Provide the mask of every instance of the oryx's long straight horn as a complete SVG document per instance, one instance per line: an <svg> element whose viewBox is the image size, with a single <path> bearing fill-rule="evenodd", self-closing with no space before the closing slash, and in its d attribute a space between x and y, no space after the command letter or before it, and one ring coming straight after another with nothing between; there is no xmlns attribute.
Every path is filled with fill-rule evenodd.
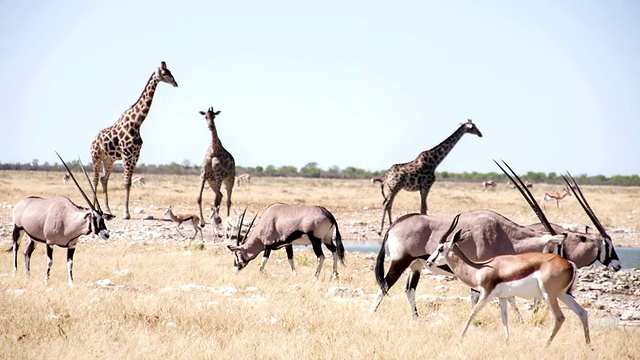
<svg viewBox="0 0 640 360"><path fill-rule="evenodd" d="M588 203L577 183L571 174L567 171L568 176L572 179L572 183L569 182L567 178L563 175L562 176L565 181L574 194L576 198L583 208L593 223L605 240L613 247L610 237Z"/></svg>
<svg viewBox="0 0 640 360"><path fill-rule="evenodd" d="M59 158L64 166L71 177L71 178L75 184L89 206L91 210L95 212L96 210L94 206L91 203L85 193L80 186L77 181L75 177L68 166L62 158L56 151L56 154ZM94 194L95 196L95 191Z"/></svg>
<svg viewBox="0 0 640 360"><path fill-rule="evenodd" d="M79 163L83 172L84 173L90 188L90 189L94 195L94 201L95 199L94 207L97 207L101 212L101 208L97 198L97 196L95 196L96 192L95 188L94 188L86 170L84 166L80 157L79 158Z"/></svg>
<svg viewBox="0 0 640 360"><path fill-rule="evenodd" d="M506 162L502 160L503 164L508 168L515 177L517 181L508 173L504 169L496 160L493 160L496 164L511 181L516 187L518 189L547 230L551 235L556 235L557 233L550 224L539 205L533 196L530 191L521 179Z"/></svg>

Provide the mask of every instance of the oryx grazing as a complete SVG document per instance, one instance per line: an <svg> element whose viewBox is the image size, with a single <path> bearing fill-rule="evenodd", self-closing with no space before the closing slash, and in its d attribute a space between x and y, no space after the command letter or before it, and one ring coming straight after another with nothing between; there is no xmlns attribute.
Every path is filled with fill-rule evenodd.
<svg viewBox="0 0 640 360"><path fill-rule="evenodd" d="M461 281L480 292L480 297L469 316L461 336L463 337L472 321L480 310L493 298L499 298L503 328L508 342L509 336L507 306L507 299L515 296L527 298L544 298L553 314L554 326L551 334L547 341L547 347L556 335L565 320L564 316L559 306L558 299L571 309L581 319L586 343L590 343L587 311L581 307L571 294L571 288L577 276L577 268L575 264L555 254L545 253L528 253L497 256L485 261L479 262L471 260L461 248L460 243L466 239L470 232L459 229L452 239L447 241L448 237L457 225L460 215L457 215L446 233L442 237L436 250L426 261L427 268L444 265L448 265ZM548 235L562 243L564 235Z"/></svg>
<svg viewBox="0 0 640 360"><path fill-rule="evenodd" d="M318 261L315 275L316 279L320 274L325 257L322 248L322 243L330 250L333 256L333 277L338 278L337 263L338 259L344 265L344 248L337 222L332 213L322 206L292 205L276 203L269 206L264 212L253 229L249 228L248 235L242 240L238 235L236 245L227 245L234 254L234 271L238 271L243 268L260 253L264 251L259 271L263 271L271 251L284 248L293 273L295 274L295 268L293 254L293 245L311 245ZM332 240L335 228L335 244ZM240 221L241 225L245 215L243 215Z"/></svg>
<svg viewBox="0 0 640 360"><path fill-rule="evenodd" d="M113 215L103 213L97 200L94 207L78 183L65 162L58 153L58 155L90 209L83 208L73 203L69 198L60 196L50 199L46 199L38 197L30 197L19 202L13 209L13 236L14 274L17 270L17 259L20 237L23 230L27 235L27 244L24 252L27 277L30 273L30 259L35 247L34 241L45 243L47 256L47 270L44 282L48 282L53 259L53 246L56 245L67 249L67 264L69 285L73 284L72 268L74 254L78 239L82 235L96 234L105 239L109 239L109 232L106 227L105 220L113 219ZM95 191L85 171L85 175L95 196Z"/></svg>
<svg viewBox="0 0 640 360"><path fill-rule="evenodd" d="M184 237L179 228L184 224L190 224L194 229L194 235L190 237L189 247L191 245L191 241L200 233L202 243L204 244L202 229L198 225L199 221L199 217L196 215L191 213L181 214L174 214L172 210L172 206L171 205L165 209L164 216L168 216L173 222L177 223L176 229L179 234Z"/></svg>
<svg viewBox="0 0 640 360"><path fill-rule="evenodd" d="M499 255L509 255L530 252L542 252L551 248L560 248L559 253L579 267L586 266L598 261L615 271L621 268L620 262L611 240L582 195L577 184L572 177L579 198L583 207L600 232L600 236L590 233L574 232L562 229L561 233L566 236L561 246L556 247L545 234L557 235L559 226L549 223L534 198L522 183L519 189L542 223L528 226L519 225L504 216L489 210L477 210L461 213L459 220L460 228L470 231L466 241L460 245L465 254L473 261L483 261ZM415 290L419 281L423 263L437 247L438 243L451 223L451 218L442 218L413 213L405 215L397 219L388 230L384 236L375 266L375 275L380 288L378 295L370 311L375 312L387 291L391 288L407 268L411 268L405 291L414 317L418 316L415 300ZM387 274L384 274L385 246L388 246L391 263ZM437 272L447 275L453 275L449 268L439 268Z"/></svg>

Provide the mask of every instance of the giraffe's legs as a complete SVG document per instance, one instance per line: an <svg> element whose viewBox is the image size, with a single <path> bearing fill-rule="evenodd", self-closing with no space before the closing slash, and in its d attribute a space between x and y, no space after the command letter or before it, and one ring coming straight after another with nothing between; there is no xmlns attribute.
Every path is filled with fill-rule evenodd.
<svg viewBox="0 0 640 360"><path fill-rule="evenodd" d="M420 209L421 214L425 214L426 215L428 210L427 203L427 197L429 193L430 189L433 184L434 183L427 183L425 187L420 189L421 203L421 211Z"/></svg>
<svg viewBox="0 0 640 360"><path fill-rule="evenodd" d="M123 158L124 176L125 198L125 206L123 218L126 219L130 219L129 206L130 193L132 176L139 156L139 148L137 151L133 151L131 155Z"/></svg>
<svg viewBox="0 0 640 360"><path fill-rule="evenodd" d="M383 201L383 214L381 223L381 227L379 233L381 235L384 227L385 217L385 215L388 215L388 219L390 226L392 222L391 208L392 209L393 202L398 191L392 191L389 196L389 197L384 200L386 201Z"/></svg>
<svg viewBox="0 0 640 360"><path fill-rule="evenodd" d="M225 181L225 185L227 197L226 201L227 211L227 217L229 216L230 212L231 201L231 197L234 185L234 182L235 176L229 176Z"/></svg>
<svg viewBox="0 0 640 360"><path fill-rule="evenodd" d="M204 229L205 224L202 209L202 195L205 184L205 180L204 176L201 176L201 184L197 201L199 208L200 222L199 226Z"/></svg>
<svg viewBox="0 0 640 360"><path fill-rule="evenodd" d="M105 198L106 213L111 213L109 205L108 196L108 189L107 191L108 180L112 170L114 160L108 157L103 160L103 174L100 178L100 180Z"/></svg>

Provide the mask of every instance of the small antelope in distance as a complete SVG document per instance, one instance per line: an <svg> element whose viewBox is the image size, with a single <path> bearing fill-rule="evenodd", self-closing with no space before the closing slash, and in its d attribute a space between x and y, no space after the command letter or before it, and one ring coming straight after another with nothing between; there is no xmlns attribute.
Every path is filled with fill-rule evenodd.
<svg viewBox="0 0 640 360"><path fill-rule="evenodd" d="M497 186L495 182L492 180L486 180L488 181L483 181L482 186L483 184L483 191L485 191L489 189L494 190L495 190L496 186Z"/></svg>
<svg viewBox="0 0 640 360"><path fill-rule="evenodd" d="M190 238L189 247L192 241L196 236L199 232L201 236L201 240L204 245L202 229L198 227L199 218L197 215L189 213L185 214L174 214L172 211L172 206L169 206L165 211L163 215L168 216L173 222L177 223L176 228L177 232L182 236L185 237L180 231L181 225L186 223L192 225L194 229L194 235Z"/></svg>
<svg viewBox="0 0 640 360"><path fill-rule="evenodd" d="M241 186L241 184L245 183L249 184L251 181L251 175L248 173L244 173L235 177L236 184L237 186Z"/></svg>
<svg viewBox="0 0 640 360"><path fill-rule="evenodd" d="M553 192L545 192L543 200L543 206L546 210L546 203L549 201L555 200L557 209L559 209L559 202L567 196L571 196L571 192L569 191L568 187L565 187L562 191L561 193Z"/></svg>
<svg viewBox="0 0 640 360"><path fill-rule="evenodd" d="M525 187L530 189L533 188L533 183L527 180L527 181L524 182ZM515 189L518 187L511 181L509 181L505 184L509 187L513 189Z"/></svg>
<svg viewBox="0 0 640 360"><path fill-rule="evenodd" d="M70 178L69 174L67 173L66 172L63 176L63 185L66 185L68 181Z"/></svg>
<svg viewBox="0 0 640 360"><path fill-rule="evenodd" d="M145 179L145 177L143 176L135 176L132 180L132 184L140 186L146 186Z"/></svg>
<svg viewBox="0 0 640 360"><path fill-rule="evenodd" d="M581 319L586 344L590 343L587 311L581 307L572 295L570 291L577 276L577 268L575 264L555 254L547 253L529 253L497 256L485 261L477 262L470 260L461 249L458 244L470 234L467 230L463 233L461 228L448 243L447 238L456 226L460 215L456 215L449 229L441 239L436 250L426 261L427 267L448 265L459 279L467 285L478 290L480 294L479 300L470 313L461 337L463 337L472 321L479 311L493 298L499 298L503 328L508 342L509 338L507 307L507 298L515 296L526 298L544 298L548 305L554 317L554 326L551 334L546 343L547 347L556 335L565 320L564 316L558 304L558 299L571 309ZM564 235L555 235L553 240L561 242L564 240Z"/></svg>
<svg viewBox="0 0 640 360"><path fill-rule="evenodd" d="M293 256L293 244L306 245L311 244L318 261L315 275L316 279L320 274L325 257L322 250L322 243L333 253L333 277L338 278L337 265L338 260L344 264L344 247L336 219L326 208L320 206L290 205L277 203L269 206L262 215L254 229L249 228L248 233L241 242L241 235L236 238L236 245L227 245L234 254L234 272L241 270L262 251L264 251L260 267L260 271L262 272L272 250L277 250L284 247L287 253L287 257L293 273L296 274ZM335 228L335 245L332 239ZM243 223L244 213L239 222Z"/></svg>
<svg viewBox="0 0 640 360"><path fill-rule="evenodd" d="M67 165L57 152L56 152L82 196L88 205L89 209L82 208L74 203L67 197L60 196L50 199L46 199L38 197L30 197L21 201L14 206L12 214L13 224L13 231L12 235L13 245L8 251L13 250L14 260L13 272L17 272L17 258L20 237L23 231L27 234L27 244L24 252L26 275L30 276L30 260L35 247L35 241L45 243L47 256L47 269L44 282L48 282L53 259L53 245L67 248L67 261L68 281L69 285L73 285L73 260L78 238L83 235L88 235L92 233L98 235L103 239L109 239L109 232L106 227L105 220L110 220L115 216L103 213L97 200L94 206L81 188ZM83 166L82 168L92 191L95 197L95 191Z"/></svg>

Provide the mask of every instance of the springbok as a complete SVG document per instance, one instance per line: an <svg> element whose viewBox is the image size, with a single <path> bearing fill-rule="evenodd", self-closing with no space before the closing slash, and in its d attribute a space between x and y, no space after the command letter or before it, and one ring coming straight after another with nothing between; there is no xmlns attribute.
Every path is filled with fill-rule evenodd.
<svg viewBox="0 0 640 360"><path fill-rule="evenodd" d="M440 265L448 265L459 279L467 285L478 290L480 294L479 300L472 309L461 336L463 338L472 321L480 310L493 298L499 298L503 328L508 342L509 336L507 306L507 299L516 296L526 298L544 298L554 316L554 326L546 345L548 346L556 335L565 320L558 303L558 299L569 307L581 320L586 344L590 343L588 315L585 309L580 306L570 292L572 286L577 276L577 268L575 264L555 254L545 253L529 253L497 256L482 262L476 262L468 258L459 243L466 239L469 233L460 229L448 243L447 238L457 225L460 215L457 215L440 241L435 251L426 261L427 268ZM563 235L546 235L561 243L564 239Z"/></svg>
<svg viewBox="0 0 640 360"><path fill-rule="evenodd" d="M571 192L569 191L568 187L565 187L562 191L561 193L555 192L545 192L543 199L543 206L546 210L546 203L549 201L555 200L557 209L559 209L559 201L563 199L567 196L571 196Z"/></svg>
<svg viewBox="0 0 640 360"><path fill-rule="evenodd" d="M69 174L65 173L63 176L63 185L66 185L68 181L70 178Z"/></svg>
<svg viewBox="0 0 640 360"><path fill-rule="evenodd" d="M579 267L588 266L597 260L617 272L621 267L620 262L611 240L584 198L575 180L571 177L581 203L601 235L574 232L562 229L561 233L566 236L561 246L555 247L543 236L548 233L556 235L561 227L549 223L538 204L522 182L519 189L542 223L528 226L519 225L504 216L489 210L478 210L462 213L459 218L460 228L469 230L468 240L460 245L465 254L474 261L483 261L499 255L510 255L529 252L542 252L552 247L557 248L560 253ZM413 316L418 316L415 300L415 293L423 266L422 261L426 260L434 250L451 222L451 218L441 218L413 213L405 215L397 219L385 234L375 265L375 275L380 289L370 312L375 312L387 291L392 287L406 269L410 267L411 271L407 280L406 293ZM384 272L385 246L388 246L391 263L386 276ZM431 268L438 274L453 275L449 268Z"/></svg>
<svg viewBox="0 0 640 360"><path fill-rule="evenodd" d="M146 186L145 179L145 177L143 176L135 176L132 180L132 184L139 186Z"/></svg>
<svg viewBox="0 0 640 360"><path fill-rule="evenodd" d="M243 240L238 236L235 245L227 245L234 254L234 272L241 270L260 253L264 251L259 271L263 271L271 251L286 248L287 256L292 272L296 275L292 245L311 245L317 258L317 266L315 277L319 276L325 257L321 247L323 243L333 256L333 277L338 278L337 265L338 258L343 265L345 252L337 222L333 214L323 207L319 206L291 205L280 203L276 203L271 205L266 209L253 229L249 228L247 236ZM335 245L332 239L335 228ZM244 213L240 220L241 225L243 221Z"/></svg>
<svg viewBox="0 0 640 360"><path fill-rule="evenodd" d="M180 232L180 228L182 224L191 224L194 229L194 235L190 238L189 247L192 241L196 236L199 232L201 236L201 240L204 245L202 229L198 226L199 218L197 215L191 213L185 214L174 214L172 210L172 206L168 206L163 215L168 216L173 222L177 223L176 228L177 231L181 236L186 237Z"/></svg>
<svg viewBox="0 0 640 360"><path fill-rule="evenodd" d="M483 184L483 191L485 191L488 189L495 190L496 186L497 186L495 182L492 180L486 180L488 181L483 181L482 186Z"/></svg>
<svg viewBox="0 0 640 360"><path fill-rule="evenodd" d="M531 253L498 256L482 262L476 262L468 258L458 244L465 239L470 232L459 230L448 243L447 238L458 223L459 214L453 220L449 229L442 238L436 250L426 261L427 268L447 264L462 282L480 292L478 303L472 309L461 336L463 337L475 317L486 304L494 298L500 299L500 312L507 341L509 341L509 322L507 312L507 299L516 296L526 298L544 298L553 315L554 325L546 345L549 345L566 319L558 303L558 299L570 308L580 319L584 333L584 339L588 345L591 341L589 334L589 323L587 311L578 303L571 293L571 288L577 276L577 268L575 264L555 254ZM562 242L564 235L555 235L556 240Z"/></svg>
<svg viewBox="0 0 640 360"><path fill-rule="evenodd" d="M109 239L109 232L106 227L105 220L113 219L113 215L103 213L97 200L94 207L76 180L71 171L60 155L56 152L90 209L83 208L73 203L69 198L61 196L50 199L46 199L38 197L30 197L21 201L14 206L12 215L13 223L13 246L8 251L13 250L14 262L13 272L17 273L17 258L19 246L19 240L23 230L27 235L27 244L24 252L26 275L30 276L30 260L35 247L35 241L45 243L47 256L47 269L44 282L48 282L53 259L53 246L56 245L63 248L67 248L67 259L68 281L69 285L73 285L72 269L73 265L73 259L78 238L82 235L96 234L105 239ZM95 191L83 166L84 172L91 189L95 197Z"/></svg>
<svg viewBox="0 0 640 360"><path fill-rule="evenodd" d="M251 175L248 173L244 173L235 177L236 184L237 186L241 186L244 183L249 184L251 181Z"/></svg>

